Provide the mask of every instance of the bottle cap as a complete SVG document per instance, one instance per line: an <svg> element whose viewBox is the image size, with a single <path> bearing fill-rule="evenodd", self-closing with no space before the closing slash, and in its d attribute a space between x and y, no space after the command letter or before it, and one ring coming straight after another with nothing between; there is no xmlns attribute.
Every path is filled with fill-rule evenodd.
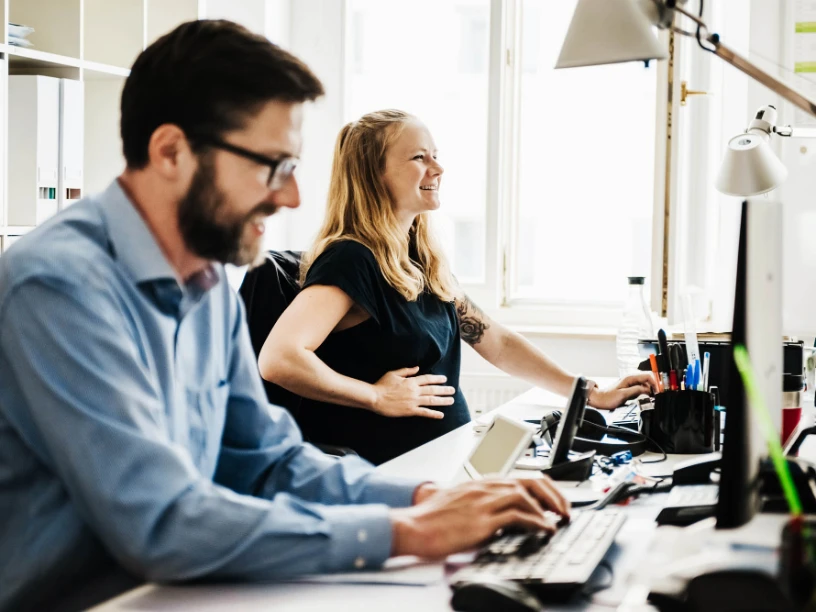
<svg viewBox="0 0 816 612"><path fill-rule="evenodd" d="M637 276L632 276L628 277L628 283L631 285L644 285L645 283L645 277Z"/></svg>

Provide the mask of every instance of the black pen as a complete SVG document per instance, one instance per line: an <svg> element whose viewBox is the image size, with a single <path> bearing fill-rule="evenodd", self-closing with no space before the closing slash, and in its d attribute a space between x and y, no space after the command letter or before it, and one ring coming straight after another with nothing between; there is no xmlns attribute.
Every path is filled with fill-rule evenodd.
<svg viewBox="0 0 816 612"><path fill-rule="evenodd" d="M668 347L666 334L664 330L660 329L658 332L659 351L662 356L662 363L658 364L661 366L661 373L671 371L671 358Z"/></svg>

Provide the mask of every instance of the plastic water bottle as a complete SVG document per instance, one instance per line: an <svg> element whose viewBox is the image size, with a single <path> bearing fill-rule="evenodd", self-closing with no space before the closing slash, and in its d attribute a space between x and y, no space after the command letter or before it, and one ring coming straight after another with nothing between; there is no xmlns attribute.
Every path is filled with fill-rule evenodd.
<svg viewBox="0 0 816 612"><path fill-rule="evenodd" d="M637 372L638 366L642 360L638 348L638 339L654 339L655 336L650 313L645 300L644 291L645 277L628 277L628 296L621 324L616 337L616 351L619 375L621 378Z"/></svg>

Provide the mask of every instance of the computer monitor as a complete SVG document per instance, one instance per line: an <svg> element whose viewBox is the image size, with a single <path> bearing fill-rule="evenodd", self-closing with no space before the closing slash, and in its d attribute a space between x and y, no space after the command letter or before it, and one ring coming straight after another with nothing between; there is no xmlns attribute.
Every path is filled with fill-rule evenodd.
<svg viewBox="0 0 816 612"><path fill-rule="evenodd" d="M492 424L464 464L464 470L470 479L477 480L490 476L505 476L512 468L518 458L530 444L533 436L533 430L524 423L513 420L502 415L496 415Z"/></svg>
<svg viewBox="0 0 816 612"><path fill-rule="evenodd" d="M742 203L732 334L732 345L743 344L747 348L762 396L770 412L781 411L782 380L781 317L781 209L777 203L757 200ZM721 397L726 413L717 509L717 528L736 528L748 523L759 509L759 478L760 462L767 454L757 426L732 354L728 364L730 384L727 397Z"/></svg>
<svg viewBox="0 0 816 612"><path fill-rule="evenodd" d="M579 428L583 421L587 400L587 385L585 377L579 376L574 381L570 397L564 413L559 419L556 434L548 458L547 465L542 467L541 471L556 480L582 481L588 479L591 475L595 451L586 452L570 456L570 450L576 437ZM541 423L543 428L546 421L551 417L545 416Z"/></svg>
<svg viewBox="0 0 816 612"><path fill-rule="evenodd" d="M583 420L587 399L586 392L587 380L579 375L574 381L569 400L564 413L560 419L556 433L549 456L549 466L556 466L569 460L569 453L578 430Z"/></svg>

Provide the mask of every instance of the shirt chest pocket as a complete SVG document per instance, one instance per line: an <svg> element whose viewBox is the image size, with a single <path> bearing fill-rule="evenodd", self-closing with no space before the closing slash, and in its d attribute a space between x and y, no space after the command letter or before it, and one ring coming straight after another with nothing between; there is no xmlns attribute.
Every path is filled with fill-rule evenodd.
<svg viewBox="0 0 816 612"><path fill-rule="evenodd" d="M229 395L230 386L228 381L222 380L212 387L202 388L193 388L187 387L185 391L186 395L188 422L188 446L192 459L203 475L211 477L215 469Z"/></svg>

